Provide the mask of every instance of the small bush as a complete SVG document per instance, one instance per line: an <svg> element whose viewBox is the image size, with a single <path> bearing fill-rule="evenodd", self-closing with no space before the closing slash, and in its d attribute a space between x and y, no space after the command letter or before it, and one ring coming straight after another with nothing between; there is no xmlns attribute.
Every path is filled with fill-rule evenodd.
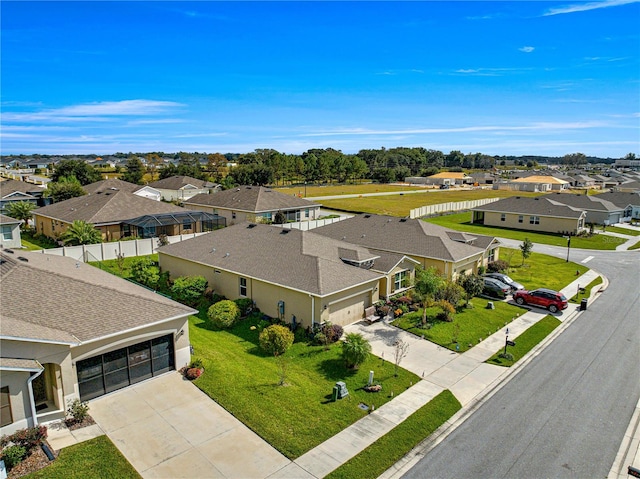
<svg viewBox="0 0 640 479"><path fill-rule="evenodd" d="M176 278L171 288L171 291L177 301L181 302L186 305L193 306L197 304L203 296L207 286L207 280L202 276L185 276Z"/></svg>
<svg viewBox="0 0 640 479"><path fill-rule="evenodd" d="M294 332L294 342L297 343L302 342L306 342L308 339L308 332L304 328L298 327Z"/></svg>
<svg viewBox="0 0 640 479"><path fill-rule="evenodd" d="M455 313L455 307L449 302L445 300L441 300L437 302L437 307L441 308L441 312L437 314L437 319L448 322L453 322L453 316Z"/></svg>
<svg viewBox="0 0 640 479"><path fill-rule="evenodd" d="M68 402L67 414L71 416L72 420L77 423L80 423L88 416L89 406L87 402L83 402L77 398Z"/></svg>
<svg viewBox="0 0 640 479"><path fill-rule="evenodd" d="M2 446L11 443L24 447L28 452L34 447L38 445L41 441L47 437L47 430L46 426L41 425L35 427L27 428L19 430L8 436L4 436L0 442Z"/></svg>
<svg viewBox="0 0 640 479"><path fill-rule="evenodd" d="M490 272L495 272L506 273L508 269L508 265L509 266L507 262L503 260L497 260L489 263L488 262L487 269Z"/></svg>
<svg viewBox="0 0 640 479"><path fill-rule="evenodd" d="M294 340L294 334L289 329L284 326L278 325L271 325L262 331L259 336L259 343L262 350L275 356L278 356L285 353L291 346Z"/></svg>
<svg viewBox="0 0 640 479"><path fill-rule="evenodd" d="M500 353L498 357L502 359L504 359L508 361L512 361L514 360L514 356L510 353L506 352L508 353Z"/></svg>
<svg viewBox="0 0 640 479"><path fill-rule="evenodd" d="M316 345L323 345L327 343L327 339L326 336L323 332L319 332L314 335L313 340L313 344Z"/></svg>
<svg viewBox="0 0 640 479"><path fill-rule="evenodd" d="M343 333L343 329L342 326L333 324L327 321L322 327L321 333L325 336L327 345L334 343L340 339Z"/></svg>
<svg viewBox="0 0 640 479"><path fill-rule="evenodd" d="M212 305L208 310L207 315L214 325L219 328L229 328L233 327L240 317L240 311L236 303L230 300L222 300Z"/></svg>
<svg viewBox="0 0 640 479"><path fill-rule="evenodd" d="M10 470L15 466L21 462L27 455L27 451L25 447L18 445L13 445L8 447L2 451L2 458L5 462L5 466Z"/></svg>
<svg viewBox="0 0 640 479"><path fill-rule="evenodd" d="M199 358L194 358L189 364L187 367L190 369L192 368L196 368L200 369L203 368L203 360Z"/></svg>
<svg viewBox="0 0 640 479"><path fill-rule="evenodd" d="M188 368L185 373L185 377L190 380L194 380L200 377L202 373L202 369L200 368Z"/></svg>
<svg viewBox="0 0 640 479"><path fill-rule="evenodd" d="M250 311L251 310L253 305L253 301L249 298L239 298L235 300L234 301L238 307L241 316L247 316Z"/></svg>

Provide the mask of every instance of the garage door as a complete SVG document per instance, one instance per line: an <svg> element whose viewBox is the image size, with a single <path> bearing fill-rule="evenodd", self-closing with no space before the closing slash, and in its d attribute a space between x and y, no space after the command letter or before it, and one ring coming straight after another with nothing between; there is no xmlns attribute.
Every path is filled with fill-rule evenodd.
<svg viewBox="0 0 640 479"><path fill-rule="evenodd" d="M76 364L80 396L81 401L88 400L141 381L162 373L175 369L173 335L168 335L143 342L124 348L80 361Z"/></svg>
<svg viewBox="0 0 640 479"><path fill-rule="evenodd" d="M344 326L363 319L366 305L369 300L369 294L365 292L365 294L347 299L330 305L330 312L329 321L332 323Z"/></svg>

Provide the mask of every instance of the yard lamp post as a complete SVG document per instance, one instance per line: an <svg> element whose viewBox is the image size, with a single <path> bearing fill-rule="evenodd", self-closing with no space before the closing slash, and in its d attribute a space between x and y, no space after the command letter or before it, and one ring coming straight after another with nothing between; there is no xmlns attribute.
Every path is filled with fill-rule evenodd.
<svg viewBox="0 0 640 479"><path fill-rule="evenodd" d="M305 181L304 183L305 193L304 195L306 199L307 195L307 181Z"/></svg>
<svg viewBox="0 0 640 479"><path fill-rule="evenodd" d="M567 239L567 255L566 262L569 262L570 247L571 237L570 235L564 237Z"/></svg>

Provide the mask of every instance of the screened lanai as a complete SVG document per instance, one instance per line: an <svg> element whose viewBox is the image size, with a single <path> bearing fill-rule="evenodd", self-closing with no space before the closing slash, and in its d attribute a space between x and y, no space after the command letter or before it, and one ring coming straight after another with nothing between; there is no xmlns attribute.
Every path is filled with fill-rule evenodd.
<svg viewBox="0 0 640 479"><path fill-rule="evenodd" d="M150 238L157 237L161 235L173 236L188 233L195 233L212 231L226 226L226 219L220 215L199 211L185 210L185 212L156 214L146 215L122 222L122 237L134 236L140 238Z"/></svg>

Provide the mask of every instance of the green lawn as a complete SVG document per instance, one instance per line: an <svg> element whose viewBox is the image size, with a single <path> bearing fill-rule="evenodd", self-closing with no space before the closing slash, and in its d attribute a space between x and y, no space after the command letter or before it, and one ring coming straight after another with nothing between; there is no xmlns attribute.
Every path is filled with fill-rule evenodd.
<svg viewBox="0 0 640 479"><path fill-rule="evenodd" d="M428 205L496 197L501 198L517 195L522 196L540 196L540 193L528 193L497 190L452 190L440 191L426 190L424 194L415 194L384 196L376 196L322 200L317 201L327 208L347 211L389 215L403 217L409 215L410 210Z"/></svg>
<svg viewBox="0 0 640 479"><path fill-rule="evenodd" d="M190 339L194 349L194 357L204 359L205 373L194 383L202 390L286 456L293 459L313 448L367 414L364 410L358 407L361 402L377 408L390 400L392 392L396 395L404 391L419 379L416 375L401 369L398 377L394 377L394 365L372 355L357 371L347 370L340 356L341 345L333 344L328 351L321 346L309 346L305 343L295 343L287 353L287 385L278 387L279 375L276 359L264 354L258 346L259 327L252 331L251 326L257 326L261 318L251 316L229 331L216 330L204 321L204 313L190 319ZM335 402L331 401L332 388L337 381L344 381L350 393L349 397ZM367 382L370 369L375 372L375 380L384 387L381 393L368 393L361 389Z"/></svg>
<svg viewBox="0 0 640 479"><path fill-rule="evenodd" d="M625 228L618 227L612 226L608 226L605 231L628 235L631 236L640 236L640 230L633 230Z"/></svg>
<svg viewBox="0 0 640 479"><path fill-rule="evenodd" d="M561 234L541 233L520 230L479 225L470 223L472 212L467 212L428 218L426 221L456 230L523 241L525 237L536 243L546 244L567 247L567 241ZM602 250L615 250L618 245L623 244L626 240L621 238L597 234L589 238L585 237L571 237L571 248L591 249Z"/></svg>
<svg viewBox="0 0 640 479"><path fill-rule="evenodd" d="M118 260L109 260L89 262L89 264L113 274L125 278L131 278L131 266L134 261L139 258L145 257L157 262L158 260L158 254L151 254L151 255L136 257L127 257L122 260L121 265L118 264Z"/></svg>
<svg viewBox="0 0 640 479"><path fill-rule="evenodd" d="M379 476L455 414L462 406L449 390L445 390L389 432L354 457L326 476L326 479L351 479L374 478Z"/></svg>
<svg viewBox="0 0 640 479"><path fill-rule="evenodd" d="M584 286L584 293L580 292L571 298L570 302L579 304L583 298L589 298L591 294L591 290L595 287L603 283L602 277L598 277L586 286Z"/></svg>
<svg viewBox="0 0 640 479"><path fill-rule="evenodd" d="M59 246L52 240L48 238L41 235L34 235L32 231L21 231L21 242L23 247L30 251L37 250L55 248Z"/></svg>
<svg viewBox="0 0 640 479"><path fill-rule="evenodd" d="M516 346L507 346L507 352L513 356L513 360L504 359L498 356L504 352L504 348L497 352L486 362L492 364L509 367L519 360L551 333L556 328L562 323L559 320L551 315L547 315L542 319L522 333L521 335L514 339Z"/></svg>
<svg viewBox="0 0 640 479"><path fill-rule="evenodd" d="M57 459L45 468L22 477L26 479L137 479L142 478L110 440L107 436L99 436L99 437L62 449Z"/></svg>
<svg viewBox="0 0 640 479"><path fill-rule="evenodd" d="M627 249L629 250L635 250L640 248L640 241L639 241L633 245L632 246Z"/></svg>
<svg viewBox="0 0 640 479"><path fill-rule="evenodd" d="M403 315L393 322L394 325L418 336L454 351L464 352L508 324L527 310L498 300L490 300L478 297L471 300L472 308L465 308L455 314L454 321L450 322L437 321L434 318L437 313L437 308L429 308L427 312L427 321L432 325L427 329L421 327L422 310ZM493 301L495 309L486 309L488 301Z"/></svg>
<svg viewBox="0 0 640 479"><path fill-rule="evenodd" d="M330 185L321 186L311 185L306 186L306 197L331 196L361 194L384 192L402 192L407 191L424 190L425 188L415 186L382 184L376 183L365 183L361 184L352 184ZM298 185L289 187L279 187L274 189L282 193L290 195L299 195L305 196L305 185Z"/></svg>

